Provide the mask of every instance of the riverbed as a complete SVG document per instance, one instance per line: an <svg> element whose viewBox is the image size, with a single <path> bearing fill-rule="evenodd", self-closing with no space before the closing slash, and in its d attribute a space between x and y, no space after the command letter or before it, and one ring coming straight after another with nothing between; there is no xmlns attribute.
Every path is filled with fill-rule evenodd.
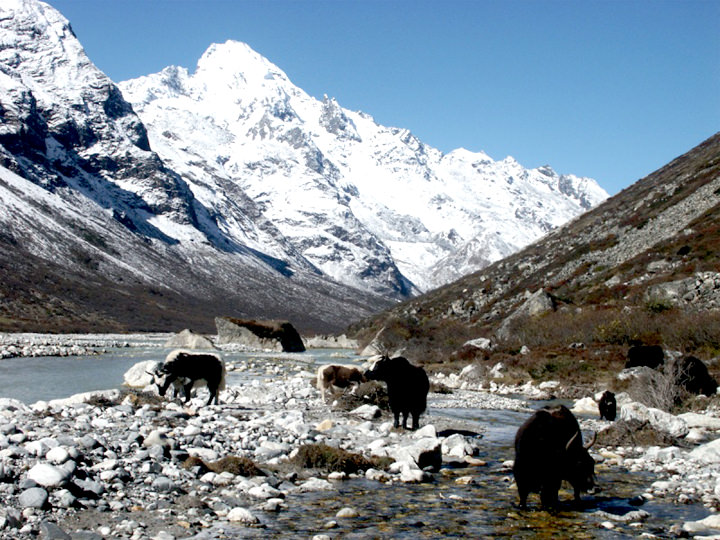
<svg viewBox="0 0 720 540"><path fill-rule="evenodd" d="M266 456L260 449L288 446L267 461L280 464L292 446L311 439L361 452L381 439L386 446L413 444L413 433L390 430L387 415L372 421L356 419L321 402L311 380L318 364L336 361L346 363L359 360L348 350L313 350L297 355L231 350L220 351L229 368L228 385L219 407L202 407L203 398L194 400L190 410L169 403L159 412L126 404L107 408L61 404L35 407L36 412L16 413L18 445L6 445L0 456L16 473L19 484L30 467L44 460L42 455L7 457L7 448L26 447L34 438L59 439L62 447L89 434L101 439L104 446L86 451L87 475L112 479L114 470L123 482L107 480L102 497L83 508L24 509L24 528L0 529L3 538L33 537L44 523L57 523L67 532L78 530L105 538L198 538L281 538L285 537L384 538L492 537L497 538L600 538L671 537L684 522L702 519L711 512L696 501L681 504L648 495L648 489L659 476L640 470L632 473L597 454L596 472L602 492L585 496L582 509L570 504L571 492L562 491L560 511L552 514L541 510L534 495L526 512L517 508L517 494L506 462L513 459L512 441L518 426L544 402L491 396L459 389L450 394L430 394L428 412L421 418L421 425L472 430L480 435L471 442L477 447L470 463L445 458L443 468L418 482L407 482L394 475L380 481L361 474L329 481L319 476L313 488L304 489L307 479L273 474L273 480L255 480L256 485L269 485L281 503L268 507L269 497L257 499L243 478L194 478L175 463L128 442L136 432L147 438L158 427L172 440L173 448L200 446L206 453ZM96 355L69 357L17 358L0 360L0 397L13 398L30 405L92 390L120 387L126 369L143 360L162 360L167 353L160 336L146 342L136 340ZM14 506L22 487L0 489L1 501ZM235 508L245 509L254 518L245 523L230 519ZM159 478L170 478L173 488L152 490ZM325 419L334 427L322 432L315 428ZM57 491L49 490L51 503L58 501ZM187 504L187 498L200 502L196 508ZM55 417L56 425L43 419Z"/></svg>

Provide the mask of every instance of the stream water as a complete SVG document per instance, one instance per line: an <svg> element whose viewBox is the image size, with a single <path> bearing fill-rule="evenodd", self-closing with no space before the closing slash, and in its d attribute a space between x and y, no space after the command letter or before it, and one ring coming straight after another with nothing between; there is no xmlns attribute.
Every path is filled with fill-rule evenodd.
<svg viewBox="0 0 720 540"><path fill-rule="evenodd" d="M615 522L611 530L600 525L605 520L594 513L600 510L621 516L638 508L630 504L631 499L644 492L654 479L647 474L633 473L598 465L596 471L602 492L584 496L584 508L578 509L570 504L571 492L561 491L561 508L553 514L538 509L538 498L533 494L529 501L531 510L522 511L517 508L517 493L512 484L512 476L501 464L513 458L512 442L518 426L527 418L529 413L516 411L433 407L432 398L423 423L432 423L434 416L461 421L464 426L477 426L477 431L483 434L480 458L488 463L483 467L442 469L429 484L384 484L359 478L338 483L336 491L297 494L287 510L267 517L268 528L261 531L246 528L241 537L311 537L324 529L331 538L437 538L460 537L483 538L634 538L646 533L668 538L671 524L704 518L710 513L700 504L675 505L653 500L640 507L650 514L641 524ZM98 356L72 357L17 358L0 361L0 396L18 399L26 403L59 398L86 391L120 387L125 371L140 360L163 360L167 351L156 342L144 345L113 349ZM318 364L330 362L349 353L332 350L314 350L292 358L295 365L306 364L312 373ZM222 352L227 362L240 361L259 363L278 355ZM337 511L345 507L355 508L359 515L351 519L335 518ZM228 384L252 374L243 372L229 372ZM458 483L458 478L473 477L469 484Z"/></svg>

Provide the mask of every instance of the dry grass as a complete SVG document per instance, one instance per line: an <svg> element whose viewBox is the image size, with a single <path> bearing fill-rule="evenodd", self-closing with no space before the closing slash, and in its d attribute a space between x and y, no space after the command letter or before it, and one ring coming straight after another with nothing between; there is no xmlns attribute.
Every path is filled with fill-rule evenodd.
<svg viewBox="0 0 720 540"><path fill-rule="evenodd" d="M356 473L360 470L366 470L370 468L385 468L389 465L388 458L366 458L360 454L355 454L339 448L335 448L324 444L311 444L301 446L296 455L290 460L294 465L305 468L321 469L333 472L344 472L348 474Z"/></svg>

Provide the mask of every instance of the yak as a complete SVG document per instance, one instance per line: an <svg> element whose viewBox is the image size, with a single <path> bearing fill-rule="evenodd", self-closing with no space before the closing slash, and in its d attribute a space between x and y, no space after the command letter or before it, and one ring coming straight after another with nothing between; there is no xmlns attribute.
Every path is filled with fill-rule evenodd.
<svg viewBox="0 0 720 540"><path fill-rule="evenodd" d="M613 422L616 418L617 412L617 404L615 394L609 391L605 391L602 395L598 404L598 408L601 419L606 419Z"/></svg>
<svg viewBox="0 0 720 540"><path fill-rule="evenodd" d="M154 382L158 387L159 395L164 396L170 385L175 385L178 380L182 382L184 394L186 404L190 399L193 386L207 385L210 395L206 405L209 405L214 399L215 405L219 403L218 393L225 388L225 381L226 371L224 362L217 354L209 353L194 352L182 349L178 349L169 353L164 362L158 366L154 372L148 372L153 378Z"/></svg>
<svg viewBox="0 0 720 540"><path fill-rule="evenodd" d="M403 415L402 428L407 429L408 416L412 414L412 430L416 430L419 426L419 415L426 410L427 395L429 391L429 380L424 368L412 365L405 357L397 357L393 358L383 355L373 364L372 368L364 373L365 379L383 381L387 384L389 404L394 417L394 428L400 428L400 415Z"/></svg>
<svg viewBox="0 0 720 540"><path fill-rule="evenodd" d="M559 489L563 479L573 485L575 502L580 503L580 491L590 491L594 486L594 461L588 451L595 439L583 447L579 424L569 409L563 405L552 408L544 408L537 411L518 429L515 439L515 457L513 471L519 494L520 508L526 508L528 495L532 492L539 492L542 506L552 510L557 506Z"/></svg>
<svg viewBox="0 0 720 540"><path fill-rule="evenodd" d="M321 392L323 401L325 400L325 391L334 387L345 388L354 383L361 383L366 381L361 370L355 366L349 365L326 364L319 367L317 371L317 379L316 383L317 387Z"/></svg>
<svg viewBox="0 0 720 540"><path fill-rule="evenodd" d="M655 369L664 364L664 352L662 347L658 345L635 345L630 347L627 353L627 360L625 365L625 369L636 367L647 367Z"/></svg>

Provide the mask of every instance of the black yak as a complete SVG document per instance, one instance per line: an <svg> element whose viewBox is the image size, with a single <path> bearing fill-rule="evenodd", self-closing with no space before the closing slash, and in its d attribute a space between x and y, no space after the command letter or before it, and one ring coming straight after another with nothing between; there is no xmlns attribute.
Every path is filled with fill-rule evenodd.
<svg viewBox="0 0 720 540"><path fill-rule="evenodd" d="M190 400L192 387L205 384L210 392L210 396L207 402L208 406L214 399L215 405L219 403L218 393L225 388L225 379L226 371L224 362L217 354L187 351L180 348L169 353L164 363L160 364L154 372L148 372L153 378L160 395L164 396L170 385L174 385L178 380L182 382L185 396L185 404Z"/></svg>
<svg viewBox="0 0 720 540"><path fill-rule="evenodd" d="M655 369L664 364L664 352L661 346L657 345L636 345L631 347L630 347L627 353L627 360L625 366L626 369L636 367L648 367Z"/></svg>
<svg viewBox="0 0 720 540"><path fill-rule="evenodd" d="M402 357L389 358L388 356L383 356L373 364L372 368L364 373L365 378L387 382L389 404L394 416L394 428L400 427L400 415L403 415L402 428L407 429L407 417L412 414L412 430L416 430L419 426L419 415L426 410L427 395L429 391L429 380L425 371L422 367L413 366L406 358Z"/></svg>
<svg viewBox="0 0 720 540"><path fill-rule="evenodd" d="M699 359L693 356L688 356L678 360L673 367L674 371L674 376L676 383L690 393L697 395L700 394L708 396L714 395L717 391L718 385L715 379L709 373L706 365Z"/></svg>
<svg viewBox="0 0 720 540"><path fill-rule="evenodd" d="M594 461L588 451L594 440L584 447L578 422L568 408L562 405L554 408L544 408L537 411L519 428L515 438L515 459L513 469L522 509L526 507L529 492L539 492L542 506L549 509L555 508L558 501L558 493L562 480L570 482L574 489L575 502L580 502L580 491L588 491L594 487Z"/></svg>
<svg viewBox="0 0 720 540"><path fill-rule="evenodd" d="M601 419L606 419L613 422L616 418L617 412L617 404L615 394L609 391L604 391L598 404L599 413Z"/></svg>

